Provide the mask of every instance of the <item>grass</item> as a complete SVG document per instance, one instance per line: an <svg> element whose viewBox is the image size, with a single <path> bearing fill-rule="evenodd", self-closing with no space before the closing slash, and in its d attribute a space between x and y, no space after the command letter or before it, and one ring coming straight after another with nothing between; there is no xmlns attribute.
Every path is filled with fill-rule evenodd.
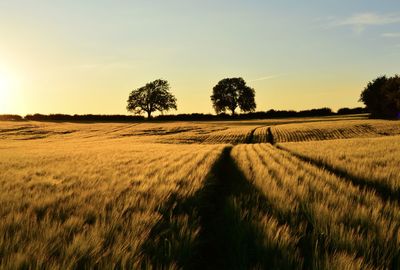
<svg viewBox="0 0 400 270"><path fill-rule="evenodd" d="M398 193L400 136L397 122L352 117L340 117L217 122L83 123L0 122L0 269L278 269L400 269L400 206L396 197Z"/></svg>

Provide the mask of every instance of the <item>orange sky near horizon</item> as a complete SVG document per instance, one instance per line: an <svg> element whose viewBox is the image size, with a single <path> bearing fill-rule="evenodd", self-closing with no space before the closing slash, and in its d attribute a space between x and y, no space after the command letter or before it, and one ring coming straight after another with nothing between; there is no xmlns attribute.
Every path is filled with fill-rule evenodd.
<svg viewBox="0 0 400 270"><path fill-rule="evenodd" d="M383 74L391 76L399 72L400 52L400 3L390 0L384 5L377 5L373 0L351 3L341 0L334 3L324 3L314 0L302 5L294 0L276 1L270 4L260 0L247 1L208 1L201 2L173 0L167 4L161 0L151 1L134 1L117 3L103 0L93 3L77 1L40 1L17 0L0 3L0 114L8 113L25 115L34 113L99 114L127 114L126 103L130 91L158 78L168 80L173 94L178 98L178 110L170 113L214 113L210 99L213 86L220 80L227 77L243 77L256 91L257 112L272 109L292 109L297 110L326 107L336 110L342 107L352 107L363 106L358 101L361 92L368 82Z"/></svg>

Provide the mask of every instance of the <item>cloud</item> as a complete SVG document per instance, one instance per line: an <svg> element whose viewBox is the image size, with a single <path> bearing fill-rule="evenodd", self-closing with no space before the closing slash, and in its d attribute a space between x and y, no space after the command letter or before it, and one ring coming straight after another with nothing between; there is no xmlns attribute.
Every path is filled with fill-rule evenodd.
<svg viewBox="0 0 400 270"><path fill-rule="evenodd" d="M360 33L364 31L366 27L371 26L380 26L400 23L400 14L379 14L371 12L361 13L355 14L349 17L336 20L332 21L333 26L351 26L356 33Z"/></svg>
<svg viewBox="0 0 400 270"><path fill-rule="evenodd" d="M339 22L338 21L339 25L351 25L355 26L360 25L366 26L373 25L384 25L391 24L400 23L400 16L398 15L391 14L381 15L374 13L359 13L345 19Z"/></svg>
<svg viewBox="0 0 400 270"><path fill-rule="evenodd" d="M74 66L72 67L84 70L103 69L128 69L133 67L134 65L130 63L126 62L118 61L113 61L115 62L88 63Z"/></svg>
<svg viewBox="0 0 400 270"><path fill-rule="evenodd" d="M266 76L254 79L249 81L250 82L262 81L267 80L273 79L275 78L283 76L281 75L277 74L279 75L274 75Z"/></svg>
<svg viewBox="0 0 400 270"><path fill-rule="evenodd" d="M395 38L400 37L400 32L386 32L388 33L384 33L383 32L382 37L392 38Z"/></svg>

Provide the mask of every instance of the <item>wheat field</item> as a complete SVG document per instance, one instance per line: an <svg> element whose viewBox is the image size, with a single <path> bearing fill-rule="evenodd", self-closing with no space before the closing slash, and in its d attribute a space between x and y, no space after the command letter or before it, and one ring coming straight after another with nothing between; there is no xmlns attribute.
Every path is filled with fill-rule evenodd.
<svg viewBox="0 0 400 270"><path fill-rule="evenodd" d="M25 267L39 269L47 268L62 269L86 268L95 266L106 269L119 267L128 268L142 264L151 264L151 260L142 250L148 239L153 238L151 230L163 217L164 211L171 211L162 207L169 207L179 200L183 201L193 196L202 187L211 167L221 152L222 146L214 145L210 146L200 145L195 146L175 145L134 144L118 140L93 140L65 140L8 142L0 144L0 214L1 218L0 231L2 235L0 242L1 266L5 268L18 269ZM198 223L189 220L188 214L184 213L172 217L171 223L179 227L177 234L181 238L175 249L184 249L191 244L199 230Z"/></svg>
<svg viewBox="0 0 400 270"><path fill-rule="evenodd" d="M395 269L400 268L400 238L399 171L400 127L397 121L371 120L361 116L236 121L200 122L77 123L43 122L0 122L0 269Z"/></svg>
<svg viewBox="0 0 400 270"><path fill-rule="evenodd" d="M285 246L288 246L293 250L300 246L299 252L292 252L287 256L299 265L305 263L308 268L317 269L326 268L330 266L343 269L344 265L334 265L338 262L354 267L368 268L374 264L384 268L391 266L391 262L396 261L399 255L400 241L398 228L400 220L400 211L398 203L384 202L375 194L353 185L345 180L337 177L320 168L300 160L283 151L266 144L241 145L233 149L232 154L236 162L245 175L263 195L266 215L261 217L271 220L280 225L280 230L285 233L283 237L270 238L269 234L276 235L271 229L276 229L267 223L264 228L266 237L269 245L282 246L283 251L291 250ZM292 256L299 253L303 256Z"/></svg>
<svg viewBox="0 0 400 270"><path fill-rule="evenodd" d="M347 175L351 176L383 193L394 198L400 198L400 140L400 136L392 136L388 137L384 137L364 139L351 139L343 140L321 141L298 143L285 143L279 145L284 149L291 151L297 155L313 160L316 162L340 171Z"/></svg>
<svg viewBox="0 0 400 270"><path fill-rule="evenodd" d="M328 140L335 139L358 138L370 138L384 136L396 135L400 133L400 126L395 121L383 120L369 120L344 120L319 122L299 123L280 125L272 128L271 132L276 142L298 142L305 141Z"/></svg>

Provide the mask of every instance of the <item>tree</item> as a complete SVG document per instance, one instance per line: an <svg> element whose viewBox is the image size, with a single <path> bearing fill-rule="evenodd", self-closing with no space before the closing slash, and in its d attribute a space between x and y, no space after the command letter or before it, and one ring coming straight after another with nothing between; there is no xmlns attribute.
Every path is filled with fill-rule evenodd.
<svg viewBox="0 0 400 270"><path fill-rule="evenodd" d="M366 106L367 110L370 112L372 117L377 118L400 118L400 78L397 74L393 77L389 77L383 76L377 78L368 84L361 94L360 99Z"/></svg>
<svg viewBox="0 0 400 270"><path fill-rule="evenodd" d="M144 86L132 91L129 96L128 101L127 110L136 114L141 114L146 111L148 118L151 118L151 114L156 111L162 112L167 111L171 109L177 110L176 99L169 91L169 85L167 81L159 79L152 82L148 83Z"/></svg>
<svg viewBox="0 0 400 270"><path fill-rule="evenodd" d="M235 110L239 107L241 111L246 112L251 112L256 109L255 96L255 90L246 85L246 83L243 79L239 77L240 78L226 78L218 82L218 83L213 89L213 93L211 97L212 102L214 108L217 113L225 112L226 110L230 110L234 116Z"/></svg>

